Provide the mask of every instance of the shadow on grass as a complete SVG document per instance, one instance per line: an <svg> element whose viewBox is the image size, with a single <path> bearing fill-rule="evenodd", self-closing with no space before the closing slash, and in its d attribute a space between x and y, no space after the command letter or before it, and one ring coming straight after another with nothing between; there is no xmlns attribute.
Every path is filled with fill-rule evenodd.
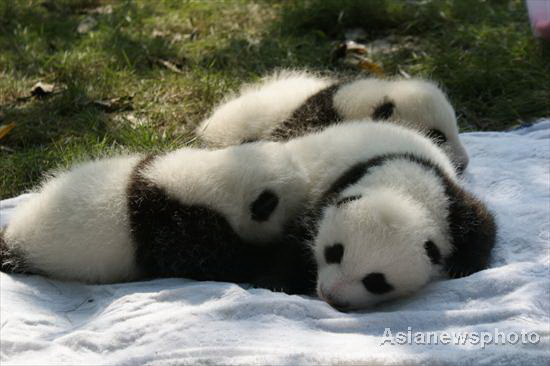
<svg viewBox="0 0 550 366"><path fill-rule="evenodd" d="M252 74L261 75L275 68L308 68L348 74L352 72L343 65L331 63L331 52L347 31L356 28L365 30L366 42L389 36L414 36L417 50L386 56L383 60L387 75L395 75L402 68L412 75L431 78L440 83L447 92L458 113L463 128L481 130L500 130L539 117L550 115L550 65L548 61L549 47L532 36L523 2L519 1L506 2L495 0L480 2L476 0L453 1L411 2L388 0L310 0L306 1L281 3L279 16L262 38L252 41L244 37L231 40L226 46L204 55L201 65L246 78Z"/></svg>
<svg viewBox="0 0 550 366"><path fill-rule="evenodd" d="M80 48L93 47L100 53L105 54L105 60L114 69L130 68L132 72L147 73L152 69L150 59L155 57L171 59L175 59L179 56L164 40L142 31L143 23L143 15L152 12L147 4L139 10L133 1L126 1L111 8L111 12L103 14L92 13L94 9L98 9L103 2L96 0L60 1L45 2L35 6L19 6L16 0L8 0L0 6L0 44L4 51L4 61L15 71L28 76L39 76L52 71L57 71L71 61L67 59L67 55ZM77 32L78 25L87 17L92 17L97 23L91 31L81 34ZM95 34L92 30L102 30ZM90 79L97 75L89 74ZM132 37L131 32L138 33Z"/></svg>
<svg viewBox="0 0 550 366"><path fill-rule="evenodd" d="M67 1L46 1L33 6L14 0L8 0L0 5L0 46L3 50L0 60L7 67L4 71L19 79L34 82L41 80L64 86L64 90L59 94L40 99L25 97L11 100L0 107L4 120L17 122L17 128L2 141L8 148L18 149L40 146L64 137L91 135L102 137L107 132L109 118L102 110L94 105L94 101L104 96L110 96L115 88L114 76L127 75L127 79L135 75L140 78L146 78L160 66L154 62L159 59L176 60L179 56L165 41L140 31L143 25L139 12L148 12L147 6L139 11L131 0L112 7L112 12L103 14L93 13L103 2L93 0ZM78 24L88 16L93 16L97 23L91 33L81 34L77 32ZM128 95L132 95L132 90L126 90Z"/></svg>

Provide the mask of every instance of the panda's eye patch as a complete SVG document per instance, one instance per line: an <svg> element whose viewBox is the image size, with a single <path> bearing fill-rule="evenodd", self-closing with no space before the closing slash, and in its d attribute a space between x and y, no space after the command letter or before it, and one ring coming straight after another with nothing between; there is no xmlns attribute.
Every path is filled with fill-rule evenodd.
<svg viewBox="0 0 550 366"><path fill-rule="evenodd" d="M446 137L440 130L436 129L431 129L427 132L427 136L431 139L438 145L440 145L448 141Z"/></svg>
<svg viewBox="0 0 550 366"><path fill-rule="evenodd" d="M336 207L339 207L350 202L363 198L362 197L361 195L354 195L352 196L344 197L336 202Z"/></svg>
<svg viewBox="0 0 550 366"><path fill-rule="evenodd" d="M431 241L427 241L424 243L424 247L427 255L429 257L432 264L441 264L441 255L440 251L436 245Z"/></svg>
<svg viewBox="0 0 550 366"><path fill-rule="evenodd" d="M344 247L341 243L337 243L330 246L325 247L324 254L327 264L340 263L342 259L344 252Z"/></svg>
<svg viewBox="0 0 550 366"><path fill-rule="evenodd" d="M363 278L362 282L365 288L370 292L378 295L386 293L391 291L395 288L387 282L385 278L385 274L374 272L367 275Z"/></svg>

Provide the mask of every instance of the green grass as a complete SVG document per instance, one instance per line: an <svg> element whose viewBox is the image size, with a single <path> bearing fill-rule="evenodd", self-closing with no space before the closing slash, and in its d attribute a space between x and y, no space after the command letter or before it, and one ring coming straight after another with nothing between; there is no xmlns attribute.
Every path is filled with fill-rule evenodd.
<svg viewBox="0 0 550 366"><path fill-rule="evenodd" d="M15 195L35 185L45 171L88 158L129 151L160 151L184 145L193 140L192 129L227 92L276 68L306 68L348 76L363 72L333 60L332 51L349 28L362 27L367 33L367 42L391 36L405 45L392 53L371 56L375 62L380 63L388 76L403 72L436 80L445 88L458 113L461 128L465 130L505 129L550 114L550 50L531 36L523 1L442 0L410 2L399 0L222 1L188 1L0 0L0 124L15 122L16 126L0 143L0 198ZM62 86L61 92L42 98L29 97L31 87L40 80ZM80 22L90 15L98 22L91 32L79 34L76 30ZM95 102L122 99L107 111ZM112 13L98 15L96 8L112 5ZM162 60L176 66L172 70L163 65Z"/></svg>

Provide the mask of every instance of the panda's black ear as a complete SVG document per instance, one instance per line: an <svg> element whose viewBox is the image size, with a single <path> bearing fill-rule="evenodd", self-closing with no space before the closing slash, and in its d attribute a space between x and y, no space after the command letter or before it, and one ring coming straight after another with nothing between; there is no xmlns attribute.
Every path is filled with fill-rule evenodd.
<svg viewBox="0 0 550 366"><path fill-rule="evenodd" d="M394 111L395 107L395 103L386 96L380 104L375 107L371 117L375 120L385 120L389 119L392 115Z"/></svg>
<svg viewBox="0 0 550 366"><path fill-rule="evenodd" d="M495 243L497 227L493 216L483 203L470 194L454 184L452 184L446 187L450 197L449 216L450 231L453 248L453 253L445 260L445 266L450 277L455 278L466 276L486 268L490 259L490 255Z"/></svg>

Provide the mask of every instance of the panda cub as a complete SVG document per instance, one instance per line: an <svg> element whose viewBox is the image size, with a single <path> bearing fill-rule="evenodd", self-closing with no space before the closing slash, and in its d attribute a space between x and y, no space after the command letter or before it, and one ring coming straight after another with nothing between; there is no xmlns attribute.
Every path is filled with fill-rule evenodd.
<svg viewBox="0 0 550 366"><path fill-rule="evenodd" d="M93 283L109 283L151 277L179 276L200 280L220 280L238 282L252 282L274 256L275 247L269 243L280 239L285 225L290 218L297 215L308 191L307 177L278 143L268 142L257 146L245 145L212 151L185 148L159 156L125 156L85 163L49 179L36 195L17 209L0 239L0 256L2 271L44 274L55 278Z"/></svg>
<svg viewBox="0 0 550 366"><path fill-rule="evenodd" d="M343 125L328 128L316 138L309 136L291 141L289 148L299 150L303 159L300 163L326 175L332 175L328 180L310 175L311 182L330 182L330 187L323 183L318 187L322 193L314 206L296 222L293 237L300 241L308 241L313 249L317 268L316 289L318 296L340 310L361 309L383 301L413 293L434 277L444 273L451 277L465 276L486 268L495 241L496 227L493 217L483 204L460 186L451 162L430 140L407 129L382 123L376 124L350 122ZM345 171L330 172L335 167L346 166ZM331 151L337 145L338 153ZM362 147L359 141L367 141Z"/></svg>
<svg viewBox="0 0 550 366"><path fill-rule="evenodd" d="M370 118L374 120L386 120L422 131L431 138L450 156L459 171L465 169L468 163L468 155L459 138L457 124L454 110L441 90L434 84L428 81L419 79L404 79L386 80L374 78L365 78L347 82L321 77L305 72L284 71L268 77L256 84L245 86L238 95L225 101L214 110L210 117L201 123L196 132L207 143L213 146L228 146L258 140L286 140L318 130L340 121Z"/></svg>

